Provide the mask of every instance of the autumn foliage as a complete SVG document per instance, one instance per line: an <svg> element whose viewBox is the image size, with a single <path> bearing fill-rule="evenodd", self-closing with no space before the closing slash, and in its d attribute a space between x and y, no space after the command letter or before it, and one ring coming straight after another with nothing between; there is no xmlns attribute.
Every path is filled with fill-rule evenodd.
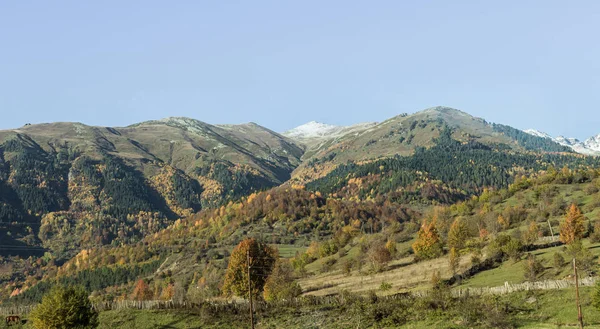
<svg viewBox="0 0 600 329"><path fill-rule="evenodd" d="M466 241L468 238L468 229L464 221L459 218L457 218L452 224L448 233L448 237L447 242L449 249L455 248L459 251L464 248Z"/></svg>
<svg viewBox="0 0 600 329"><path fill-rule="evenodd" d="M148 300L152 299L153 295L153 293L148 284L142 279L141 279L137 281L137 282L131 297L133 301L134 300L141 301Z"/></svg>
<svg viewBox="0 0 600 329"><path fill-rule="evenodd" d="M580 240L583 236L585 228L584 225L584 217L580 209L576 204L572 204L569 209L567 213L565 221L561 223L560 228L560 241L566 244L571 244L576 241Z"/></svg>
<svg viewBox="0 0 600 329"><path fill-rule="evenodd" d="M438 257L442 254L442 246L440 238L436 225L436 221L435 219L430 222L424 221L418 233L418 237L416 242L412 246L413 250L415 254L418 259L430 259Z"/></svg>
<svg viewBox="0 0 600 329"><path fill-rule="evenodd" d="M223 292L227 295L233 294L242 297L247 297L249 289L248 284L248 265L247 258L248 252L250 257L250 279L253 294L258 295L263 291L266 281L272 270L278 258L278 254L277 250L267 245L252 238L241 241L233 250L230 257L223 288Z"/></svg>

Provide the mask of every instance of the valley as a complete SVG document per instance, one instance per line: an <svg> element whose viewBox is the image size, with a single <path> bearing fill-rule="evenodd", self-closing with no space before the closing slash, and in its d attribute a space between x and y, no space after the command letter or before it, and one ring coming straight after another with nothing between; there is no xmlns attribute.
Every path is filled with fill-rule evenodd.
<svg viewBox="0 0 600 329"><path fill-rule="evenodd" d="M520 292L499 296L472 296L473 300L452 296L452 291L568 278L573 257L580 263L581 277L595 277L600 249L600 158L547 136L493 123L449 107L436 107L410 114L402 114L379 123L365 123L342 128L313 122L280 134L253 123L238 125L213 125L187 118L170 118L114 128L85 126L77 123L39 124L0 132L0 274L2 307L36 304L55 285L83 285L93 303L110 303L127 300L188 302L200 305L245 299L224 293L224 282L238 247L252 238L275 249L279 279L270 274L273 285L293 282L300 287L299 294L287 290L273 298L258 291L257 299L265 304L298 300L298 318L289 308L265 306L260 328L293 327L338 328L364 318L365 328L396 327L416 328L435 327L450 320L457 327L531 327L532 323L575 323L571 316L551 314L551 298L570 300L571 289ZM143 319L156 326L187 321L211 322L214 328L232 328L247 320L240 314L211 313L200 307L190 311L111 310L101 313L101 327L124 326ZM600 318L593 305L594 287L582 288L588 324L600 325ZM328 322L332 310L352 310L351 319ZM343 298L329 308L310 304L311 299ZM467 303L479 303L472 315L461 313ZM405 313L395 313L390 305L410 309ZM518 300L535 297L535 306ZM569 233L568 221L578 221ZM415 303L425 305L419 310L408 305Z"/></svg>

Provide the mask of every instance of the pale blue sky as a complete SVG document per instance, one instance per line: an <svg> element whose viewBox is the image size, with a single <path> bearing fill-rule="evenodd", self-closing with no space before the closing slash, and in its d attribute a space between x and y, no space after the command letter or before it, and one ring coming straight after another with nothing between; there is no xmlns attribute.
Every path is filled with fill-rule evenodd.
<svg viewBox="0 0 600 329"><path fill-rule="evenodd" d="M18 127L27 122L76 121L96 125L121 126L144 120L173 116L188 116L211 123L239 123L253 121L277 131L282 131L312 120L343 125L366 121L380 121L403 112L411 112L437 105L451 106L492 121L523 128L533 127L555 135L563 134L583 139L600 132L600 1L281 1L7 1L0 1L0 128Z"/></svg>

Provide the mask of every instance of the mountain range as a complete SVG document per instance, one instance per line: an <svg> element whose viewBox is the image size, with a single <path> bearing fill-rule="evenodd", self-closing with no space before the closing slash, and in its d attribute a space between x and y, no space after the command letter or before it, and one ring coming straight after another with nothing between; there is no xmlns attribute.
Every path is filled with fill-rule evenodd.
<svg viewBox="0 0 600 329"><path fill-rule="evenodd" d="M553 137L546 133L533 129L528 129L523 132L539 137L551 140L561 145L567 146L571 148L575 151L582 154L591 155L600 155L600 134L593 136L589 138L584 141L581 141L575 138L567 138L563 136Z"/></svg>
<svg viewBox="0 0 600 329"><path fill-rule="evenodd" d="M379 123L365 123L344 127L311 122L281 134L254 123L234 125L212 125L195 119L175 117L143 122L124 127L99 127L63 122L29 125L14 129L0 131L0 223L8 224L3 241L17 245L34 245L49 249L67 258L82 248L110 243L129 243L160 230L179 218L186 217L204 208L216 208L256 192L282 185L309 186L334 192L349 175L376 183L381 176L369 176L365 166L383 161L382 166L412 168L401 181L394 182L386 188L409 188L420 192L430 179L444 177L445 190L436 192L449 200L475 191L475 187L465 185L464 179L420 163L408 163L404 160L387 161L396 157L412 157L410 161L424 161L431 156L440 156L461 147L450 141L471 145L463 154L481 157L476 149L527 154L571 153L579 149L562 141L526 133L508 126L491 123L458 110L446 107L435 107L411 114L402 114ZM507 164L522 163L520 170L534 170L540 166L531 166L533 159L503 159ZM497 171L487 173L494 184L506 185L508 174ZM465 166L467 158L455 158L449 166ZM30 223L33 228L27 229L14 223ZM398 169L384 172L388 175L398 175ZM448 149L435 148L443 140ZM479 170L488 171L486 159ZM563 164L565 159L544 159ZM373 197L382 193L374 190ZM425 154L418 150L432 150Z"/></svg>
<svg viewBox="0 0 600 329"><path fill-rule="evenodd" d="M195 119L175 117L143 122L124 127L98 127L64 122L29 125L0 132L0 256L35 261L35 256L46 259L37 263L9 262L38 268L37 274L25 275L16 268L4 282L10 282L0 295L10 294L12 288L29 287L59 270L63 274L102 264L109 267L134 260L151 272L167 266L173 272L188 275L198 268L197 259L225 259L234 245L247 236L272 236L274 240L293 245L307 245L316 237L328 237L352 222L355 229L376 231L397 221L412 221L413 229L424 211L433 207L471 200L482 193L509 187L523 177L534 176L543 171L554 173L553 168L577 168L600 167L600 158L576 153L577 149L559 140L487 121L450 107L436 107L410 114L401 114L387 120L343 127L311 122L280 134L254 123L231 125L213 125ZM142 273L132 269L128 283Z"/></svg>

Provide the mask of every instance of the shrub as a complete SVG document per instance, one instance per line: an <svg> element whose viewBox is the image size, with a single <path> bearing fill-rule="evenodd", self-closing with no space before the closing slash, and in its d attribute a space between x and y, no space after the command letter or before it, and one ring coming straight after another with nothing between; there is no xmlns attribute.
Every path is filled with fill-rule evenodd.
<svg viewBox="0 0 600 329"><path fill-rule="evenodd" d="M98 314L92 310L91 303L88 298L87 292L81 287L67 287L55 286L48 294L43 297L42 302L31 312L29 317L35 329L59 329L78 328L82 329L95 328L98 326Z"/></svg>
<svg viewBox="0 0 600 329"><path fill-rule="evenodd" d="M600 280L598 281L597 281L591 296L592 300L592 305L598 310L600 310Z"/></svg>
<svg viewBox="0 0 600 329"><path fill-rule="evenodd" d="M524 279L528 281L536 281L540 275L544 270L544 268L540 261L536 259L536 257L532 254L528 254L527 258L523 266L524 266Z"/></svg>
<svg viewBox="0 0 600 329"><path fill-rule="evenodd" d="M288 260L278 260L272 272L265 283L263 296L266 301L279 301L292 299L298 296L302 293L302 289L294 279L293 276L293 269Z"/></svg>
<svg viewBox="0 0 600 329"><path fill-rule="evenodd" d="M393 286L389 283L384 281L385 282L382 282L379 289L382 291L387 291L391 289L392 287Z"/></svg>
<svg viewBox="0 0 600 329"><path fill-rule="evenodd" d="M376 272L383 270L389 261L391 261L391 256L390 251L386 248L384 244L380 243L381 244L374 244L369 251L368 256L372 266L372 269Z"/></svg>
<svg viewBox="0 0 600 329"><path fill-rule="evenodd" d="M553 258L553 266L555 269L557 273L559 273L565 265L565 260L563 256L558 252L555 252Z"/></svg>

